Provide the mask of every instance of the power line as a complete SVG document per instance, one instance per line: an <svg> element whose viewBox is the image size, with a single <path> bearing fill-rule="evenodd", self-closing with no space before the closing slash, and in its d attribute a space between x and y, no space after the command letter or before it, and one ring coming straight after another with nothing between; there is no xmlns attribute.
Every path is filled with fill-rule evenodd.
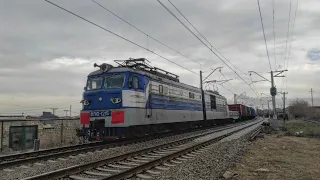
<svg viewBox="0 0 320 180"><path fill-rule="evenodd" d="M252 76L248 76L250 77L250 80L252 84L253 88L257 94L257 91L252 79Z"/></svg>
<svg viewBox="0 0 320 180"><path fill-rule="evenodd" d="M175 18L192 34L205 46L217 57L231 70L244 82L248 85L249 85L249 86L254 93L258 96L249 84L250 83L248 83L234 70L219 56L205 43L192 31L172 12L159 0L157 0L159 3L161 5Z"/></svg>
<svg viewBox="0 0 320 180"><path fill-rule="evenodd" d="M226 76L220 71L221 74L225 80L227 80ZM231 86L233 89L234 91L235 89L235 87L229 82L231 81L227 81Z"/></svg>
<svg viewBox="0 0 320 180"><path fill-rule="evenodd" d="M147 45L148 43L148 39L150 38L162 45L173 51L182 56L198 64L203 66L204 65L190 58L169 46L160 41L153 37L148 34L134 25L118 15L113 12L94 0L91 0L99 6L107 11L124 22L135 29L140 32L146 36L147 36Z"/></svg>
<svg viewBox="0 0 320 180"><path fill-rule="evenodd" d="M174 7L183 18L194 28L197 32L211 47L212 48L227 61L236 69L243 73L243 74L247 75L247 74L243 72L243 71L239 69L232 63L219 51L201 34L203 33L200 33L196 27L190 22L178 8L169 0L168 0L170 4Z"/></svg>
<svg viewBox="0 0 320 180"><path fill-rule="evenodd" d="M299 0L297 0L296 7L295 11L293 24L291 36L291 39L289 48L289 52L287 62L287 69L288 67L288 63L291 57L291 51L292 41L294 34L295 23L297 11L299 2ZM287 82L288 75L287 73L285 79L286 77L286 84Z"/></svg>
<svg viewBox="0 0 320 180"><path fill-rule="evenodd" d="M275 69L277 69L277 66L276 63L277 65L276 61L276 57L275 48L276 50L275 43L275 35L274 20L274 11L275 13L274 8L274 0L272 1L273 7L273 32L274 46L274 55L275 65Z"/></svg>
<svg viewBox="0 0 320 180"><path fill-rule="evenodd" d="M262 27L263 33L265 44L267 55L269 63L270 69L271 72L272 70L270 59L267 45L265 33L264 28L262 16L260 6L259 0L257 0L259 11L261 23Z"/></svg>
<svg viewBox="0 0 320 180"><path fill-rule="evenodd" d="M286 65L287 51L287 46L289 38L290 25L291 13L291 8L292 0L290 0L290 4L289 15L288 24L287 37L286 44L285 53L284 64L284 69L286 67L285 64Z"/></svg>
<svg viewBox="0 0 320 180"><path fill-rule="evenodd" d="M233 94L235 94L235 93L221 84L220 85L220 86L228 91Z"/></svg>
<svg viewBox="0 0 320 180"><path fill-rule="evenodd" d="M294 35L295 22L296 18L297 11L299 2L299 0L297 0L297 2L295 12L293 24L291 38L289 49L289 52L288 59L289 61L291 54L291 49L292 43L292 39ZM287 64L288 62L287 60Z"/></svg>
<svg viewBox="0 0 320 180"><path fill-rule="evenodd" d="M291 51L292 41L294 34L295 23L297 10L298 8L299 0L297 0L295 12L294 16L293 25L291 32L291 37L289 48L288 57L286 63L287 61L287 69L288 67L288 63L291 57ZM281 91L283 88L285 83L283 79L282 81L282 86ZM287 72L285 78L287 84L287 75L288 77ZM291 2L293 1L290 1L290 11L291 13ZM289 20L290 22L290 13L289 14ZM289 26L288 25L288 32L289 32ZM287 36L287 40L288 42L288 38ZM289 21L288 23L288 24L289 25Z"/></svg>
<svg viewBox="0 0 320 180"><path fill-rule="evenodd" d="M70 11L48 0L44 0L47 2L69 13L91 24L95 26L112 34L124 40L141 48L158 56L163 59L168 61L180 67L193 73L197 75L199 75L199 74L189 69L182 66L167 58L166 58L159 54L151 50L136 43L128 39L105 28L85 18Z"/></svg>

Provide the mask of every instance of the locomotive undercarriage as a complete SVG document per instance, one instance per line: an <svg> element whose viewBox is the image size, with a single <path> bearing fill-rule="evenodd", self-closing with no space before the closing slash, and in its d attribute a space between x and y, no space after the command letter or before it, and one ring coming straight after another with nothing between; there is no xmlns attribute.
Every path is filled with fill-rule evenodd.
<svg viewBox="0 0 320 180"><path fill-rule="evenodd" d="M204 127L208 127L232 123L234 122L233 119L216 119L214 120L210 120L192 121L172 123L157 124L147 125L136 126L122 127L105 127L104 120L95 120L90 122L90 126L87 129L87 134L90 140L110 140L125 139L123 138L129 139L140 138L146 136L152 136L158 134L170 132L174 132L185 131L192 129Z"/></svg>

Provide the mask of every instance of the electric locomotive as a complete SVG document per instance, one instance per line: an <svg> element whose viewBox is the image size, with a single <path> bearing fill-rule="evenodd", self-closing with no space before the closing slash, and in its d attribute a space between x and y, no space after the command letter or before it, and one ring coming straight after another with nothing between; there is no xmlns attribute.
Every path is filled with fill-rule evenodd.
<svg viewBox="0 0 320 180"><path fill-rule="evenodd" d="M222 96L217 92L209 91L205 91L205 102L207 121L203 120L202 102L200 89L180 82L177 75L149 65L147 60L143 58L142 59L114 60L119 65L116 67L105 63L100 65L94 64L94 67L99 67L99 69L89 74L87 80L87 84L84 90L82 103L83 107L80 113L80 123L83 125L85 132L89 132L101 137L114 138L124 138L139 137L148 134L157 133L170 130L183 129L198 126L211 125L230 120L226 98Z"/></svg>

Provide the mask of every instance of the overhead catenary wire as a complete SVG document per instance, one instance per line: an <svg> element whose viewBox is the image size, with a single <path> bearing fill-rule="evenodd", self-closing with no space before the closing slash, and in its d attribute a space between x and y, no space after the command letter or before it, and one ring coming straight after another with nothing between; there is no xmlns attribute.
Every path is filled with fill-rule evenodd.
<svg viewBox="0 0 320 180"><path fill-rule="evenodd" d="M235 88L232 83L229 82L231 81L227 81L227 84L228 82L234 91L235 91ZM220 73L223 77L226 81L227 80L226 76L220 71Z"/></svg>
<svg viewBox="0 0 320 180"><path fill-rule="evenodd" d="M294 35L295 22L296 18L297 11L299 3L299 0L297 0L297 2L294 16L293 25L292 29L291 38L289 49L288 60L290 60L291 54L292 39ZM288 64L288 61L287 62Z"/></svg>
<svg viewBox="0 0 320 180"><path fill-rule="evenodd" d="M289 33L290 35L290 26L291 14L291 10L292 0L290 0L289 10L288 25L287 31L286 46L284 55L284 59L283 64L284 68L286 68L286 62L288 62L287 56L288 58L287 54L288 42L290 38L291 40ZM282 86L281 85L281 90L282 92L286 79L287 81L287 77L283 77L285 78L282 78L281 82Z"/></svg>
<svg viewBox="0 0 320 180"><path fill-rule="evenodd" d="M130 43L156 55L161 58L178 66L194 74L199 75L199 73L197 73L169 59L151 50L128 39L107 29L85 18L79 15L64 8L48 0L44 0L47 2L75 16L93 25L118 37Z"/></svg>
<svg viewBox="0 0 320 180"><path fill-rule="evenodd" d="M233 91L227 88L221 84L220 85L220 86L228 91L233 94L235 94Z"/></svg>
<svg viewBox="0 0 320 180"><path fill-rule="evenodd" d="M269 63L270 71L272 71L271 63L269 55L267 43L265 34L263 22L261 10L259 0L257 0L258 6L260 17L262 28L264 38L266 50L267 55Z"/></svg>
<svg viewBox="0 0 320 180"><path fill-rule="evenodd" d="M285 48L285 52L284 56L285 54L284 63L284 69L286 67L285 64L286 66L287 52L287 48L289 37L290 26L291 14L291 8L292 0L290 0L289 16L288 20L287 29L286 46Z"/></svg>
<svg viewBox="0 0 320 180"><path fill-rule="evenodd" d="M252 88L248 82L247 82L234 70L219 56L218 56L216 52L215 52L205 43L188 27L167 7L159 0L157 0L162 7L164 8L176 19L193 35L194 36L206 47L220 60L231 70L244 82L245 82L256 95L258 98L258 96Z"/></svg>
<svg viewBox="0 0 320 180"><path fill-rule="evenodd" d="M253 88L254 89L256 93L258 93L256 89L251 76L250 75L250 80L252 84Z"/></svg>
<svg viewBox="0 0 320 180"><path fill-rule="evenodd" d="M291 37L288 53L288 57L286 63L287 61L287 68L289 67L288 64L291 57L291 52L292 42L294 34L295 23L297 11L299 3L299 0L297 0L296 5L296 7L293 20L293 24L291 32ZM287 84L288 75L286 72L286 82Z"/></svg>
<svg viewBox="0 0 320 180"><path fill-rule="evenodd" d="M201 32L199 32L199 31L186 17L173 3L169 0L168 0L170 4L174 7L181 16L193 27L196 31L210 46L212 48L221 56L227 61L236 69L243 73L243 74L248 75L240 69L238 68L232 63L219 51L207 40L208 39L204 37L206 36L203 36Z"/></svg>
<svg viewBox="0 0 320 180"><path fill-rule="evenodd" d="M202 66L204 65L200 63L195 60L192 59L171 47L162 42L150 35L145 32L136 26L126 20L118 15L101 4L94 0L92 0L93 2L99 6L113 15L127 24L143 34L147 37L147 43L148 45L148 40L149 38L164 46L169 49L186 58ZM148 49L148 46L147 47Z"/></svg>
<svg viewBox="0 0 320 180"><path fill-rule="evenodd" d="M273 32L274 46L274 55L275 67L275 71L277 69L277 65L276 54L276 50L275 41L276 43L275 38L276 40L275 34L275 30L274 23L275 17L274 19L275 15L274 17L275 13L274 6L274 0L272 1L273 9Z"/></svg>

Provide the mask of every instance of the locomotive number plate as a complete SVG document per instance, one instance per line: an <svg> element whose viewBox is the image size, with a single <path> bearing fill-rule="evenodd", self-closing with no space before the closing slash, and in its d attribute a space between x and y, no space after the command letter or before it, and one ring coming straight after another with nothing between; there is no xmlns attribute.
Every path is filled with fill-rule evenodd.
<svg viewBox="0 0 320 180"><path fill-rule="evenodd" d="M111 116L111 111L91 111L90 113L90 117L104 117Z"/></svg>

